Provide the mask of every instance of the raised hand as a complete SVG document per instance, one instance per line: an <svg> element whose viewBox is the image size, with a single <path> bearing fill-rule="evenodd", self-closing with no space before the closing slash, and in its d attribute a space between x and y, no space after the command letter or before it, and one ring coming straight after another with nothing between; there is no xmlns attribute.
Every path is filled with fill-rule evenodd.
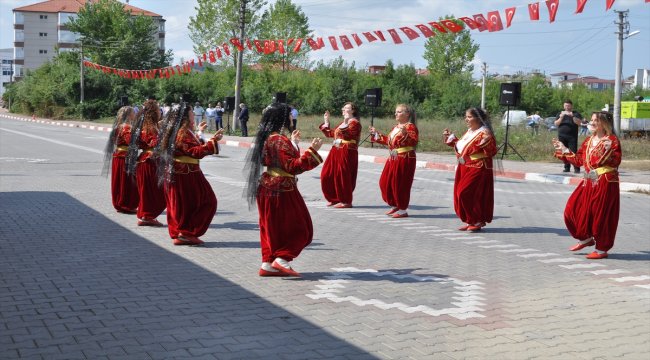
<svg viewBox="0 0 650 360"><path fill-rule="evenodd" d="M294 130L291 135L291 140L296 143L300 141L301 137L301 134L299 130Z"/></svg>
<svg viewBox="0 0 650 360"><path fill-rule="evenodd" d="M318 138L314 138L311 143L311 147L315 150L317 151L321 148L322 144L322 139Z"/></svg>
<svg viewBox="0 0 650 360"><path fill-rule="evenodd" d="M213 136L213 139L220 140L223 138L224 129L222 128L218 130L217 130Z"/></svg>

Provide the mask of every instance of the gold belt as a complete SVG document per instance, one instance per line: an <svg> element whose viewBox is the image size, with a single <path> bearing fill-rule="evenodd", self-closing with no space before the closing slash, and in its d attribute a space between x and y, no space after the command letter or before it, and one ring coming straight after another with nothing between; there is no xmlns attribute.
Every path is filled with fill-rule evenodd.
<svg viewBox="0 0 650 360"><path fill-rule="evenodd" d="M407 147L403 147L397 148L392 150L392 152L395 152L399 154L402 153L408 152L414 150L415 150L415 148L411 146Z"/></svg>
<svg viewBox="0 0 650 360"><path fill-rule="evenodd" d="M117 146L116 150L119 151L128 151L128 146L120 145L121 146Z"/></svg>
<svg viewBox="0 0 650 360"><path fill-rule="evenodd" d="M472 160L476 160L480 159L485 158L488 156L483 153L478 153L470 155L470 159Z"/></svg>
<svg viewBox="0 0 650 360"><path fill-rule="evenodd" d="M616 168L608 167L609 166L604 166L591 170L594 171L599 175L605 174L607 173L616 171Z"/></svg>
<svg viewBox="0 0 650 360"><path fill-rule="evenodd" d="M291 174L279 168L267 168L266 173L273 177L287 177L294 178L294 175Z"/></svg>
<svg viewBox="0 0 650 360"><path fill-rule="evenodd" d="M345 144L349 144L350 143L355 144L357 143L356 140L350 140L338 139L341 143Z"/></svg>
<svg viewBox="0 0 650 360"><path fill-rule="evenodd" d="M149 153L153 153L154 148L145 148L147 149L143 149L143 152Z"/></svg>
<svg viewBox="0 0 650 360"><path fill-rule="evenodd" d="M188 164L194 164L198 165L200 161L198 159L188 156L175 156L174 159L175 162L183 163Z"/></svg>

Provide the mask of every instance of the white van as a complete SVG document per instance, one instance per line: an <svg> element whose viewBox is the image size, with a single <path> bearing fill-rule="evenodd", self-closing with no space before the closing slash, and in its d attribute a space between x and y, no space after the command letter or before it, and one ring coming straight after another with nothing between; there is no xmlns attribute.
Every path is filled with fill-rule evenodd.
<svg viewBox="0 0 650 360"><path fill-rule="evenodd" d="M514 126L521 125L525 125L527 122L527 114L525 111L517 110L512 110L504 112L502 120L502 126L506 126L508 120L509 124Z"/></svg>

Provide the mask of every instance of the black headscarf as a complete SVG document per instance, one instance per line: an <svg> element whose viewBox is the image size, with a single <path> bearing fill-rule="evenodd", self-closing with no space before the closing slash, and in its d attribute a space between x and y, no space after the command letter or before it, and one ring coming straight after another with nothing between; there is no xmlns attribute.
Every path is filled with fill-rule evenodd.
<svg viewBox="0 0 650 360"><path fill-rule="evenodd" d="M290 119L290 110L288 105L280 103L276 103L267 108L262 117L253 146L249 151L246 157L246 163L244 169L244 174L247 179L247 185L244 191L244 196L249 203L249 207L255 204L257 196L259 179L262 172L264 156L264 144L272 132L281 133L286 129L290 129L291 124ZM280 166L278 154L268 154L273 161L278 161L278 163L273 163L269 166L276 167Z"/></svg>
<svg viewBox="0 0 650 360"><path fill-rule="evenodd" d="M159 140L154 152L157 157L158 163L157 171L158 183L161 187L165 183L169 183L173 181L173 173L174 155L176 144L176 138L179 130L185 120L188 119L191 108L185 101L178 105L174 105L167 114L159 131Z"/></svg>
<svg viewBox="0 0 650 360"><path fill-rule="evenodd" d="M121 129L121 125L127 122L129 117L134 111L130 106L122 106L118 111L118 113L115 119L104 150L104 159L102 171L102 176L107 176L110 172L113 155L117 147L117 137Z"/></svg>

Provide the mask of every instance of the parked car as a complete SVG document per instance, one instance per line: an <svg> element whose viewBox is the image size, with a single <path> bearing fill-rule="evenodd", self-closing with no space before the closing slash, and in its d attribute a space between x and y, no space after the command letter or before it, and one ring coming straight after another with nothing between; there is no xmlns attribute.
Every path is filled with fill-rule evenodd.
<svg viewBox="0 0 650 360"><path fill-rule="evenodd" d="M547 117L542 120L541 126L545 128L549 131L557 131L557 127L554 123L556 119L556 117Z"/></svg>
<svg viewBox="0 0 650 360"><path fill-rule="evenodd" d="M512 110L504 112L502 120L502 126L506 126L507 121L511 126L524 125L527 123L527 116L526 111L518 110Z"/></svg>

